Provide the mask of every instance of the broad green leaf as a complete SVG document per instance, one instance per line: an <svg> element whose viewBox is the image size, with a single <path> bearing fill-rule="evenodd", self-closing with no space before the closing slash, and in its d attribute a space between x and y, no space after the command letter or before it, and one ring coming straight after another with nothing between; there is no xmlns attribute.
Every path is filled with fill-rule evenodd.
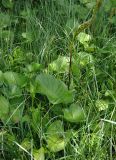
<svg viewBox="0 0 116 160"><path fill-rule="evenodd" d="M73 93L67 89L67 87L62 81L57 79L53 76L48 74L41 74L36 77L37 91L39 93L46 95L50 102L53 104L66 103L64 104L70 103L72 102L74 97L73 98Z"/></svg>
<svg viewBox="0 0 116 160"><path fill-rule="evenodd" d="M83 32L81 32L78 36L77 38L79 42L83 44L87 43L91 40L91 36L90 35Z"/></svg>
<svg viewBox="0 0 116 160"><path fill-rule="evenodd" d="M37 63L33 63L28 65L27 64L26 68L28 72L35 72L40 71L41 65L42 64Z"/></svg>
<svg viewBox="0 0 116 160"><path fill-rule="evenodd" d="M77 60L78 64L82 67L86 67L88 63L89 64L92 64L93 62L93 56L85 52L79 52L77 55Z"/></svg>
<svg viewBox="0 0 116 160"><path fill-rule="evenodd" d="M106 100L100 99L101 100L96 100L96 104L95 102L97 108L98 108L99 111L106 110L108 108L109 104Z"/></svg>
<svg viewBox="0 0 116 160"><path fill-rule="evenodd" d="M12 9L13 7L13 0L2 0L2 5L6 8Z"/></svg>
<svg viewBox="0 0 116 160"><path fill-rule="evenodd" d="M7 86L2 88L2 92L5 96L9 98L20 97L22 96L22 89L16 85L14 84L9 85Z"/></svg>
<svg viewBox="0 0 116 160"><path fill-rule="evenodd" d="M48 65L48 69L51 71L56 71L58 73L63 73L68 72L69 68L69 57L63 56L59 56L57 60L54 61Z"/></svg>
<svg viewBox="0 0 116 160"><path fill-rule="evenodd" d="M64 130L62 122L59 120L57 120L51 124L48 128L46 134L46 139L48 146L46 147L48 147L50 151L55 152L57 152L63 150L65 147L66 143L63 134L64 136Z"/></svg>
<svg viewBox="0 0 116 160"><path fill-rule="evenodd" d="M10 16L8 14L0 13L0 29L4 28L10 25L11 23ZM1 32L1 31L0 30L0 32Z"/></svg>
<svg viewBox="0 0 116 160"><path fill-rule="evenodd" d="M0 119L4 122L8 119L9 109L10 105L9 102L5 97L1 96L0 97Z"/></svg>
<svg viewBox="0 0 116 160"><path fill-rule="evenodd" d="M49 133L50 134L54 135L53 134L59 135L63 133L64 131L63 125L62 121L58 120L57 120L53 122L48 128L46 133L47 133L49 137Z"/></svg>
<svg viewBox="0 0 116 160"><path fill-rule="evenodd" d="M45 153L43 152L45 152L43 147L42 147L38 150L34 150L33 153L34 160L45 160Z"/></svg>
<svg viewBox="0 0 116 160"><path fill-rule="evenodd" d="M85 121L85 114L83 109L77 104L71 104L69 108L64 109L64 117L67 121L76 123L80 122Z"/></svg>
<svg viewBox="0 0 116 160"><path fill-rule="evenodd" d="M66 145L65 140L62 138L57 137L53 136L54 137L49 137L49 139L47 141L49 150L52 152L58 152L62 150L64 150L64 149Z"/></svg>
<svg viewBox="0 0 116 160"><path fill-rule="evenodd" d="M10 84L9 89L11 92L12 93L8 96L12 97L10 98L14 97L18 97L22 96L22 90L16 85L11 85Z"/></svg>
<svg viewBox="0 0 116 160"><path fill-rule="evenodd" d="M90 52L90 53L95 51L96 47L97 48L94 44L88 45L90 44L84 44L84 47L85 51Z"/></svg>
<svg viewBox="0 0 116 160"><path fill-rule="evenodd" d="M17 85L21 87L24 87L26 85L27 81L25 77L25 76L22 75L18 73L10 71L8 71L4 73L4 79L5 83L7 83L9 85Z"/></svg>

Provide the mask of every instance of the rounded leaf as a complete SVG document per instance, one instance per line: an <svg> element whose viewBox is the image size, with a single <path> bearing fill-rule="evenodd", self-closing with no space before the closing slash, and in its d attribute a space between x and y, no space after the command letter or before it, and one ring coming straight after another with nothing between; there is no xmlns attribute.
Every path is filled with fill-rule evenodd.
<svg viewBox="0 0 116 160"><path fill-rule="evenodd" d="M69 68L69 57L63 56L59 56L58 59L57 59L50 63L48 67L50 71L54 71L58 73L63 73L68 72Z"/></svg>
<svg viewBox="0 0 116 160"><path fill-rule="evenodd" d="M22 90L19 86L15 85L12 84L12 85L7 86L2 88L2 92L5 96L9 98L20 97L22 96Z"/></svg>
<svg viewBox="0 0 116 160"><path fill-rule="evenodd" d="M36 72L40 70L41 66L41 64L37 63L33 63L28 65L27 64L26 68L28 72Z"/></svg>
<svg viewBox="0 0 116 160"><path fill-rule="evenodd" d="M64 130L62 122L59 120L57 120L51 124L48 128L46 134L46 139L48 146L46 147L48 147L50 151L55 152L57 152L63 150L66 144L65 140L63 134L64 136Z"/></svg>
<svg viewBox="0 0 116 160"><path fill-rule="evenodd" d="M15 85L13 84L20 86L21 87L25 86L27 82L26 77L18 73L10 71L8 71L4 73L4 81L9 85L13 85L11 84Z"/></svg>
<svg viewBox="0 0 116 160"><path fill-rule="evenodd" d="M64 104L70 103L72 102L74 97L73 98L73 93L67 89L67 87L62 81L57 79L53 76L48 74L41 74L36 77L37 91L39 93L46 95L50 102L53 104L66 103Z"/></svg>
<svg viewBox="0 0 116 160"><path fill-rule="evenodd" d="M89 42L91 40L91 36L90 35L83 32L81 32L78 36L78 41L83 44L86 42Z"/></svg>
<svg viewBox="0 0 116 160"><path fill-rule="evenodd" d="M64 117L67 121L76 123L81 122L85 120L85 115L84 111L79 105L75 104L71 104L69 108L64 109Z"/></svg>
<svg viewBox="0 0 116 160"><path fill-rule="evenodd" d="M43 152L45 152L43 147L42 147L38 150L34 150L33 154L34 160L45 160L45 153Z"/></svg>

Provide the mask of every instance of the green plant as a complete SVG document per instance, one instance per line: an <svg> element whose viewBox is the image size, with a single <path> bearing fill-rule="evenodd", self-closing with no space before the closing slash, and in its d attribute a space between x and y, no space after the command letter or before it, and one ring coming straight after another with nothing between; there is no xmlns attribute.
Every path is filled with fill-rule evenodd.
<svg viewBox="0 0 116 160"><path fill-rule="evenodd" d="M93 1L89 0L52 0L48 1L44 0L15 1L11 0L2 0L0 3L0 53L0 143L1 147L0 152L0 159L17 159L26 160L31 159L38 160L55 160L59 159L71 160L75 159L82 160L99 159L97 160L115 159L116 145L115 138L116 140L116 90L115 83L116 75L115 71L116 67L116 52L115 48L116 44L115 37L116 34L115 29L115 0L109 0L106 1L98 0Z"/></svg>

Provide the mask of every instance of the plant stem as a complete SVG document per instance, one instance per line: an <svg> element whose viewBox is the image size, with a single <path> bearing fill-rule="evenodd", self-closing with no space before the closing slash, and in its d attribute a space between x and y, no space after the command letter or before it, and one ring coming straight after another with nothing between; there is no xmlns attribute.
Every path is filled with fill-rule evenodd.
<svg viewBox="0 0 116 160"><path fill-rule="evenodd" d="M68 91L70 89L71 79L71 75L72 61L72 57L73 47L72 42L69 46L69 52L70 56L69 67L69 71L68 80L69 78L68 85Z"/></svg>

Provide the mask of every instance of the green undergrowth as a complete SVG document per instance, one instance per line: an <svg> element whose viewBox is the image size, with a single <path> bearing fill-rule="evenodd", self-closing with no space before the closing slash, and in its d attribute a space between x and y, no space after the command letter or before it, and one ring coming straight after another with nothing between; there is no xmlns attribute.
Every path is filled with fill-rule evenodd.
<svg viewBox="0 0 116 160"><path fill-rule="evenodd" d="M1 0L0 3L0 159L3 160L55 160L112 160L116 159L116 8L116 4L115 0L108 0L103 1L96 13L91 25L85 27L74 37L76 31L90 20L95 10L96 1L86 0L21 0Z"/></svg>

